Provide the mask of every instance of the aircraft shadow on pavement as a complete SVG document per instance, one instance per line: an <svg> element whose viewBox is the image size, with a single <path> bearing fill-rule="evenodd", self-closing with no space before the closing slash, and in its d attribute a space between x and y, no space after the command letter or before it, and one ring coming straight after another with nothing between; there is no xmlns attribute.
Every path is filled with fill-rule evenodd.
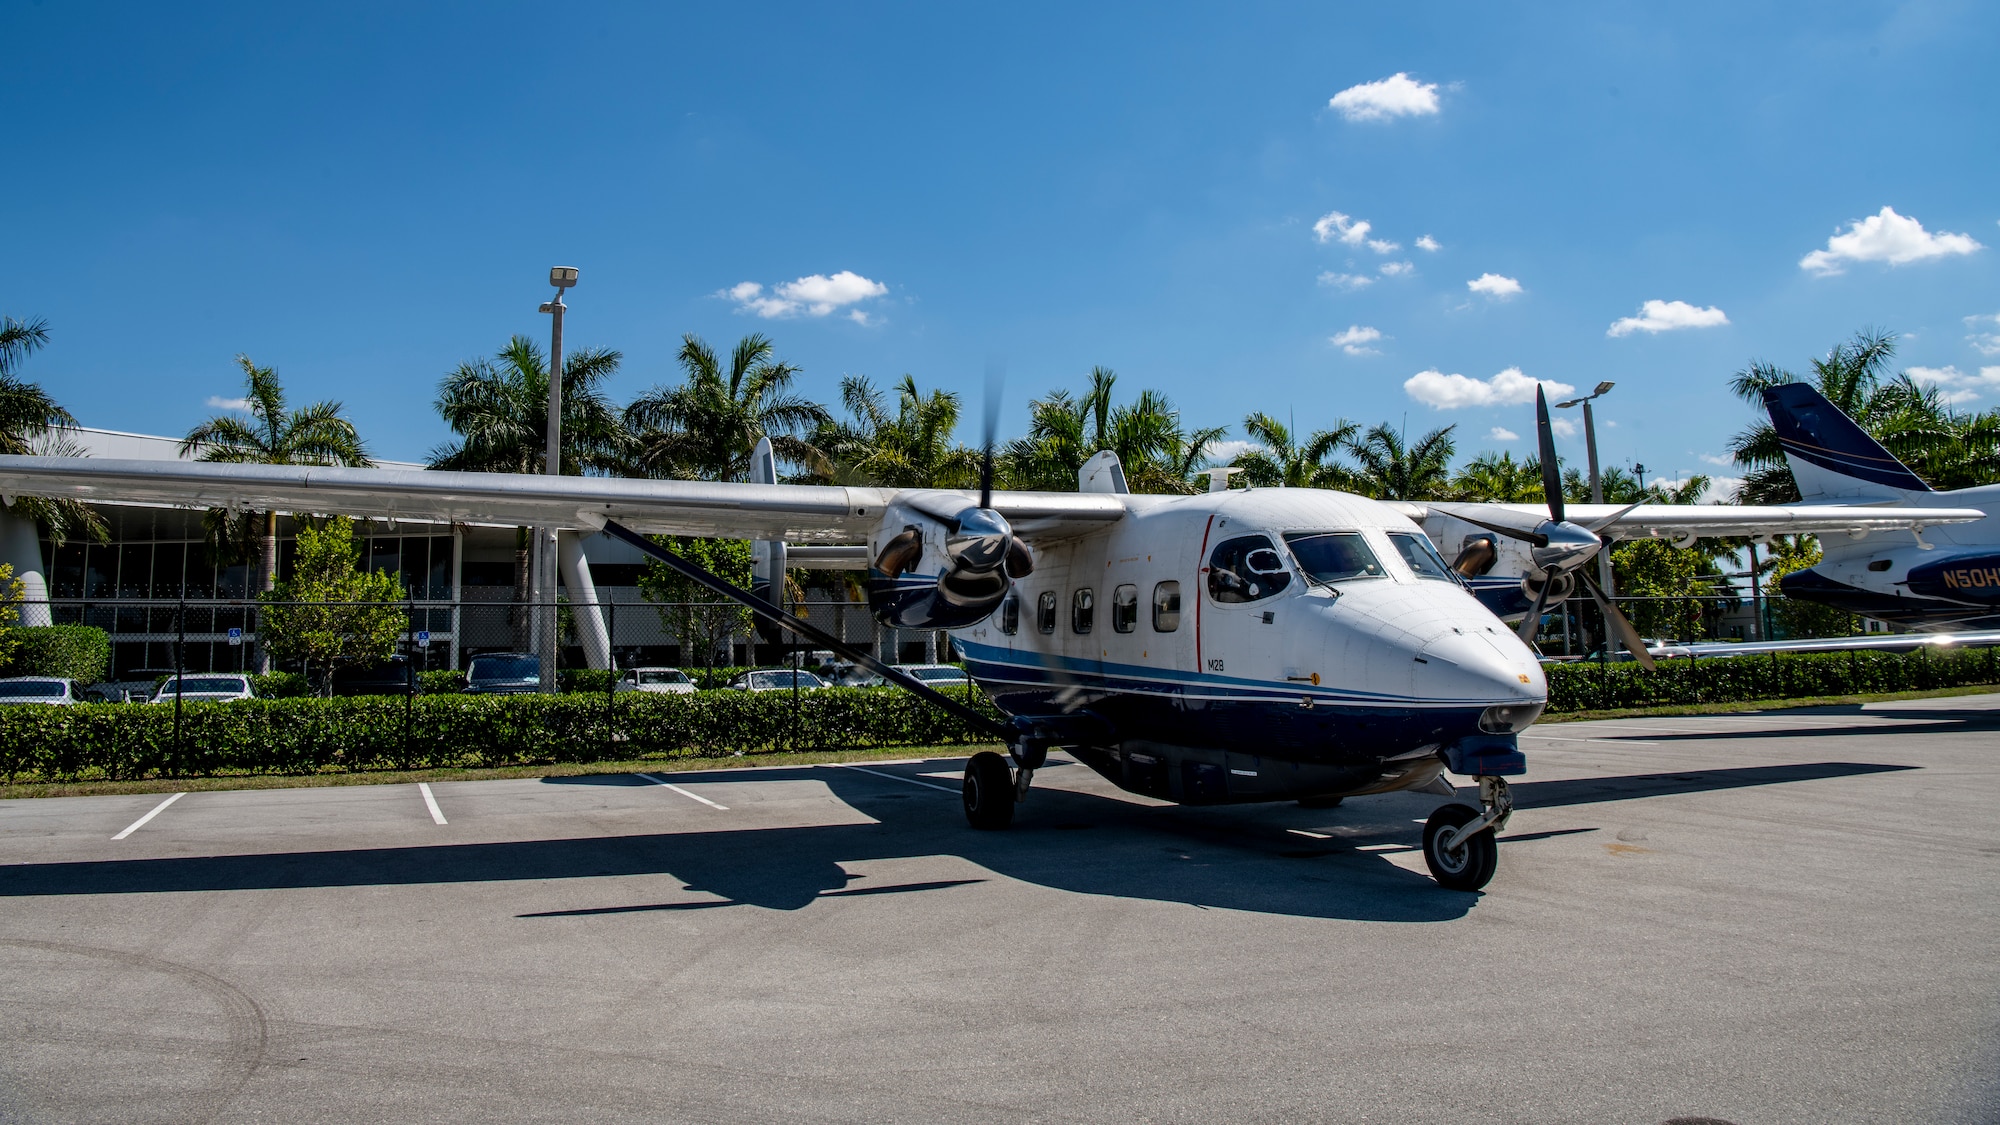
<svg viewBox="0 0 2000 1125"><path fill-rule="evenodd" d="M0 867L0 898L53 895L133 894L584 879L604 876L669 875L712 900L617 904L523 914L522 919L707 909L740 904L795 911L826 897L932 893L986 880L965 878L874 886L848 873L842 862L954 855L997 875L1060 891L1315 918L1411 922L1445 921L1466 915L1479 895L1440 890L1431 879L1351 847L1362 842L1416 843L1417 825L1407 816L1434 802L1401 794L1359 800L1315 820L1367 821L1363 831L1314 850L1286 831L1286 820L1309 814L1292 806L1147 807L1101 795L1051 787L1035 790L1012 830L980 833L965 826L954 794L885 804L894 782L837 769L761 770L756 779L823 782L851 806L895 818L868 823L257 854L29 864ZM1524 809L1875 773L1908 767L1820 763L1628 777L1526 783L1515 788Z"/></svg>

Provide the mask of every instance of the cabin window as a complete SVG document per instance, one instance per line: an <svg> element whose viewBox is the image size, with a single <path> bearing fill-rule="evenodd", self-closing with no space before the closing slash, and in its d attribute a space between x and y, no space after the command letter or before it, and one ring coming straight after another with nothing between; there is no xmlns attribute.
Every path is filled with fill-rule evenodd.
<svg viewBox="0 0 2000 1125"><path fill-rule="evenodd" d="M1405 562L1419 579L1455 581L1455 576L1426 536L1410 532L1389 532L1388 537Z"/></svg>
<svg viewBox="0 0 2000 1125"><path fill-rule="evenodd" d="M998 625L1001 632L1005 635L1012 636L1018 633L1020 618L1019 598L1017 594L1009 594L1003 601L1000 608Z"/></svg>
<svg viewBox="0 0 2000 1125"><path fill-rule="evenodd" d="M1181 597L1179 581L1164 581L1156 584L1153 592L1152 613L1152 627L1157 632L1172 632L1177 630L1181 614Z"/></svg>
<svg viewBox="0 0 2000 1125"><path fill-rule="evenodd" d="M1071 620L1072 631L1077 634L1087 634L1091 632L1094 622L1094 591L1090 588L1079 588L1072 597Z"/></svg>
<svg viewBox="0 0 2000 1125"><path fill-rule="evenodd" d="M1049 634L1055 633L1057 617L1057 594L1053 591L1045 591L1038 597L1037 610L1037 628L1040 633Z"/></svg>
<svg viewBox="0 0 2000 1125"><path fill-rule="evenodd" d="M1302 572L1313 582L1329 583L1383 577L1385 572L1376 556L1360 533L1351 531L1337 532L1307 532L1287 533L1284 538Z"/></svg>
<svg viewBox="0 0 2000 1125"><path fill-rule="evenodd" d="M1228 604L1251 602L1275 595L1289 586L1290 574L1271 540L1265 535L1251 535L1226 540L1215 548L1209 560L1207 585L1212 598L1218 602Z"/></svg>
<svg viewBox="0 0 2000 1125"><path fill-rule="evenodd" d="M1121 633L1130 633L1135 630L1137 619L1137 585L1126 584L1116 587L1114 591L1112 624L1115 631Z"/></svg>

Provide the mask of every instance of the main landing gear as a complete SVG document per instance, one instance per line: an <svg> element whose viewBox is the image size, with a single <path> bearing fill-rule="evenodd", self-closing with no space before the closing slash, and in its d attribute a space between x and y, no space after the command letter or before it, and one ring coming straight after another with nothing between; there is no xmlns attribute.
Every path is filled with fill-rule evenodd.
<svg viewBox="0 0 2000 1125"><path fill-rule="evenodd" d="M962 788L963 805L971 827L984 830L1003 829L1011 824L1015 805L1025 800L1035 770L1046 761L1048 745L1038 736L1022 738L1010 746L1008 755L986 750L975 754L967 762Z"/></svg>
<svg viewBox="0 0 2000 1125"><path fill-rule="evenodd" d="M1512 797L1505 779L1497 776L1479 776L1481 810L1462 803L1446 804L1435 810L1426 823L1423 836L1425 862L1438 883L1449 890L1475 891L1485 886L1496 872L1498 855L1496 833L1504 827L1512 812Z"/></svg>

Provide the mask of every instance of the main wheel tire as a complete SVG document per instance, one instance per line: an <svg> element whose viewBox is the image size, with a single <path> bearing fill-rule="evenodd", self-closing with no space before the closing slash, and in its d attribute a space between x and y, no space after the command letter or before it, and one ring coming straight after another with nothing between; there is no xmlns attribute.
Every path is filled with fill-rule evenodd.
<svg viewBox="0 0 2000 1125"><path fill-rule="evenodd" d="M1310 809L1330 809L1340 806L1344 800L1344 796L1313 796L1299 799L1296 803L1300 807Z"/></svg>
<svg viewBox="0 0 2000 1125"><path fill-rule="evenodd" d="M1482 815L1478 809L1462 803L1451 803L1439 807L1427 820L1423 835L1424 853L1427 865L1437 882L1448 890L1473 891L1483 888L1492 878L1497 868L1497 842L1491 829L1483 830L1451 851L1442 849L1440 842L1446 832L1476 821Z"/></svg>
<svg viewBox="0 0 2000 1125"><path fill-rule="evenodd" d="M967 820L973 828L985 830L1008 828L1014 813L1015 789L1013 775L1007 759L997 752L984 751L974 755L967 763L962 789L963 802Z"/></svg>

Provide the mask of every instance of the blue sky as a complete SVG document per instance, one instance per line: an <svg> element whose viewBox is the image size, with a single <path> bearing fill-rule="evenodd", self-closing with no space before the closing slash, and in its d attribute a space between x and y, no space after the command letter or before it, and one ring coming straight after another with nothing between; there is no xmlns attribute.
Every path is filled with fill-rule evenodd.
<svg viewBox="0 0 2000 1125"><path fill-rule="evenodd" d="M0 314L47 317L54 341L25 368L92 426L180 434L238 391L237 352L278 367L296 399L342 399L380 457L416 459L447 435L429 407L439 377L518 332L546 339L546 267L578 265L568 340L623 350L620 398L669 379L682 332L722 345L766 331L824 401L847 372L959 389L974 414L989 359L1008 372L1005 432L1023 428L1027 399L1108 365L1127 389L1162 388L1195 424L1224 424L1263 409L1310 429L1343 417L1421 429L1457 422L1461 453L1530 447L1532 380L1620 384L1604 402L1603 458L1675 476L1699 470L1751 416L1725 390L1727 376L1758 356L1796 367L1865 325L1906 333L1901 357L1978 410L2000 404L2000 213L1995 10L1970 3L1739 5L1124 6L1082 13L1073 6L352 6L310 15L286 5L99 6L14 0L0 85L12 157L0 187L8 231Z"/></svg>

